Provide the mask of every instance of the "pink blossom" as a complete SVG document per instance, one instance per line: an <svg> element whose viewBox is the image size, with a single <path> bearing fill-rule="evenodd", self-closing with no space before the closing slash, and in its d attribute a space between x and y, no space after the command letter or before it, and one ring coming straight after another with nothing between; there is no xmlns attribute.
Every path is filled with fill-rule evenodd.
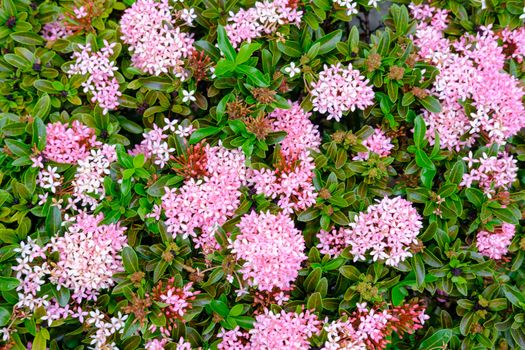
<svg viewBox="0 0 525 350"><path fill-rule="evenodd" d="M353 160L367 160L369 157L371 152L375 153L381 157L386 157L390 154L393 147L395 147L391 143L391 138L387 137L384 132L380 129L375 129L373 134L365 140L363 141L362 145L368 148L369 152L359 152L358 155L353 158Z"/></svg>
<svg viewBox="0 0 525 350"><path fill-rule="evenodd" d="M162 0L158 2L153 0L137 0L130 8L126 9L121 19L120 25L122 34L121 39L129 45L129 49L132 53L132 65L147 73L157 75L171 71L180 77L184 76L184 60L194 51L192 35L181 31L171 13L172 7L168 4L168 0Z"/></svg>
<svg viewBox="0 0 525 350"><path fill-rule="evenodd" d="M310 347L309 338L320 333L319 326L319 322L316 315L307 311L297 314L293 312L285 312L284 310L276 314L266 309L263 314L258 315L254 324L254 328L249 331L240 331L239 327L229 331L224 330L218 335L223 341L218 345L218 349L223 350L274 350L278 349L295 350L308 350Z"/></svg>
<svg viewBox="0 0 525 350"><path fill-rule="evenodd" d="M276 109L268 115L271 121L274 131L284 131L288 134L281 142L281 151L287 160L292 161L297 159L306 151L311 150L318 151L321 140L317 125L313 124L310 120L311 113L304 112L298 102L293 102L290 109Z"/></svg>
<svg viewBox="0 0 525 350"><path fill-rule="evenodd" d="M292 283L297 277L303 261L308 257L304 254L305 244L302 232L295 228L294 223L288 216L282 213L274 215L269 212L259 214L252 212L242 217L238 225L240 232L230 246L232 252L242 264L240 271L249 284L255 286L262 291L271 291L275 288L290 289Z"/></svg>
<svg viewBox="0 0 525 350"><path fill-rule="evenodd" d="M132 154L130 155L144 154L146 160L148 159L152 159L153 163L162 168L166 165L170 158L170 153L174 152L175 148L170 148L167 142L165 141L169 136L163 132L166 130L160 128L154 123L153 129L142 134L144 138L140 144L136 145L134 149L128 153Z"/></svg>
<svg viewBox="0 0 525 350"><path fill-rule="evenodd" d="M332 229L331 231L327 231L321 230L317 235L319 242L317 246L320 250L320 254L328 254L333 258L338 256L347 246L347 242L351 239L351 231L346 228L341 227L338 229Z"/></svg>
<svg viewBox="0 0 525 350"><path fill-rule="evenodd" d="M298 26L301 21L302 11L298 11L296 7L290 7L290 0L281 0L269 1L265 0L256 2L254 7L247 10L241 9L236 13L229 12L228 24L224 27L231 42L234 47L238 47L242 42L250 42L254 39L265 35L269 35L276 32L279 27L285 24L294 24Z"/></svg>
<svg viewBox="0 0 525 350"><path fill-rule="evenodd" d="M499 36L492 31L491 26L481 27L476 35L466 33L454 42L444 36L447 19L447 10L438 10L426 5L411 5L412 13L419 21L416 33L413 36L414 44L419 47L418 54L420 58L435 66L439 71L430 92L440 100L443 109L438 113L423 111L423 116L427 125L427 137L433 145L436 131L439 136L441 148L458 151L464 147L471 147L483 134L491 143L504 144L508 138L518 133L521 128L525 127L525 109L522 102L525 92L521 86L519 80L504 71L506 56L504 52L504 46L518 42L522 44L524 34L519 31L503 31L502 36L507 43L499 45ZM463 105L468 102L474 108L474 112L467 115ZM521 47L511 55L518 60L523 50Z"/></svg>
<svg viewBox="0 0 525 350"><path fill-rule="evenodd" d="M508 249L515 234L515 226L504 222L501 226L496 228L494 232L482 231L478 231L476 238L476 245L479 252L483 255L496 260L502 259L508 252Z"/></svg>
<svg viewBox="0 0 525 350"><path fill-rule="evenodd" d="M366 212L363 212L358 215L355 223L351 223L350 237L346 243L352 247L350 253L354 255L354 261L361 260L365 260L365 255L369 249L374 261L379 260L385 260L386 265L396 266L402 261L411 256L410 245L417 242L416 238L422 226L421 217L410 202L400 197L389 198L385 197L376 204L369 206Z"/></svg>
<svg viewBox="0 0 525 350"><path fill-rule="evenodd" d="M517 178L517 174L518 170L517 161L513 156L506 153L507 152L502 152L495 156L489 156L485 153L483 153L482 158L476 159L471 157L463 158L464 160L468 160L469 173L463 175L463 179L460 185L471 188L473 183L475 183L482 189L489 198L499 190L506 190L510 188L512 184Z"/></svg>
<svg viewBox="0 0 525 350"><path fill-rule="evenodd" d="M318 82L312 82L312 88L311 95L313 96L312 103L315 111L322 113L328 113L327 120L334 119L338 122L347 111L353 111L357 108L362 110L369 106L373 105L374 93L371 86L368 85L369 81L356 69L354 69L350 63L347 69L338 63L329 67L325 64L323 69L319 74Z"/></svg>
<svg viewBox="0 0 525 350"><path fill-rule="evenodd" d="M246 184L246 168L244 155L240 149L229 150L220 145L212 147L208 145L205 149L206 161L205 167L206 176L199 178L190 178L179 188L166 188L166 192L162 199L162 208L166 217L167 232L185 237L191 236L198 247L202 247L206 253L219 248L214 236L216 229L233 216L240 203L240 187ZM200 234L195 233L195 229L201 229Z"/></svg>
<svg viewBox="0 0 525 350"><path fill-rule="evenodd" d="M64 235L59 237L52 237L49 247L59 253L59 260L51 270L50 281L60 287L71 289L73 299L80 303L83 299L91 300L96 299L99 290L108 288L114 285L113 274L123 271L120 253L122 249L126 244L127 239L124 233L125 229L118 224L99 224L104 219L102 214L95 216L84 213L80 213L71 220L72 225L68 227Z"/></svg>
<svg viewBox="0 0 525 350"><path fill-rule="evenodd" d="M59 39L64 39L74 34L73 30L67 27L64 22L65 18L63 15L60 15L57 20L45 24L42 29L42 36L46 41L50 42L55 41Z"/></svg>
<svg viewBox="0 0 525 350"><path fill-rule="evenodd" d="M98 103L103 110L103 114L106 114L108 110L113 110L119 105L118 98L122 94L119 90L120 86L116 78L114 72L119 69L115 64L115 62L110 59L114 52L113 48L117 43L109 43L104 39L104 46L99 52L93 52L90 42L84 46L79 44L80 51L74 52L73 56L75 63L71 66L67 72L69 76L78 74L87 75L87 80L82 83L83 91L92 95L91 102Z"/></svg>
<svg viewBox="0 0 525 350"><path fill-rule="evenodd" d="M99 145L100 143L96 141L95 131L79 122L78 120L74 120L69 126L60 122L50 123L46 125L46 146L42 153L46 159L61 163L75 164L79 160L84 159L89 156L90 149Z"/></svg>

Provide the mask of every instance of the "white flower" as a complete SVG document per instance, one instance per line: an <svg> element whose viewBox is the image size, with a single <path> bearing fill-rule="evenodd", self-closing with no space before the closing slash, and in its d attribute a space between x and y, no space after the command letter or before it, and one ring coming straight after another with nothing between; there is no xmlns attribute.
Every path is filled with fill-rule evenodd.
<svg viewBox="0 0 525 350"><path fill-rule="evenodd" d="M187 103L191 101L196 101L196 100L195 96L194 98L195 90L188 91L184 90L182 91L183 97L182 102L185 103Z"/></svg>
<svg viewBox="0 0 525 350"><path fill-rule="evenodd" d="M289 78L293 78L295 75L300 73L300 68L296 67L294 62L291 62L289 67L284 68L284 71L291 77Z"/></svg>
<svg viewBox="0 0 525 350"><path fill-rule="evenodd" d="M369 0L368 2L368 6L377 7L378 0Z"/></svg>
<svg viewBox="0 0 525 350"><path fill-rule="evenodd" d="M2 336L2 341L7 342L10 338L10 333L9 328L2 328L1 330L0 328L0 333Z"/></svg>
<svg viewBox="0 0 525 350"><path fill-rule="evenodd" d="M193 24L193 20L197 17L195 13L193 8L189 9L183 9L181 14L180 17L185 21L188 26L192 26Z"/></svg>
<svg viewBox="0 0 525 350"><path fill-rule="evenodd" d="M178 122L177 120L170 121L168 118L164 118L164 122L167 124L163 127L163 131L169 130L172 132L176 130L176 126Z"/></svg>
<svg viewBox="0 0 525 350"><path fill-rule="evenodd" d="M525 6L523 9L523 14L519 17L520 19L525 21Z"/></svg>

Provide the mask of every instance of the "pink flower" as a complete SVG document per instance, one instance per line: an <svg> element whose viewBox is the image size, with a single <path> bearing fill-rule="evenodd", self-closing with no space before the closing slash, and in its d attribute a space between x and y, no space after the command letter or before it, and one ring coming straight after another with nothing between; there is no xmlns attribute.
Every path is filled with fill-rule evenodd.
<svg viewBox="0 0 525 350"><path fill-rule="evenodd" d="M175 20L171 13L172 9L167 0L156 1L152 0L137 0L130 8L126 9L121 19L120 25L122 34L121 38L126 44L130 45L129 49L132 53L132 65L147 73L157 75L171 71L180 76L184 76L184 61L194 50L192 36L184 32L176 25Z"/></svg>
<svg viewBox="0 0 525 350"><path fill-rule="evenodd" d="M238 47L242 42L250 42L254 39L265 35L269 35L276 32L279 27L285 24L294 24L298 26L301 21L302 11L297 11L296 6L290 7L290 1L286 0L281 0L269 1L264 1L255 2L255 6L247 10L241 9L235 14L232 12L229 13L228 24L224 27L231 42L234 47Z"/></svg>
<svg viewBox="0 0 525 350"><path fill-rule="evenodd" d="M490 157L484 152L482 158L474 159L470 156L462 159L469 161L469 168L470 172L464 175L460 186L471 187L473 183L477 183L479 186L490 199L498 190L506 190L510 188L512 184L517 178L518 170L517 161L513 156L506 153L506 152L502 152L495 156Z"/></svg>
<svg viewBox="0 0 525 350"><path fill-rule="evenodd" d="M68 227L64 235L60 237L52 237L49 247L59 253L59 260L50 272L50 281L60 287L72 289L72 298L80 303L83 299L94 300L101 289L105 289L114 285L113 274L124 271L120 254L122 248L126 245L127 239L124 233L125 229L118 224L99 224L104 219L102 214L95 216L84 213L80 213L72 219L72 225Z"/></svg>
<svg viewBox="0 0 525 350"><path fill-rule="evenodd" d="M496 228L494 232L482 231L478 232L476 238L476 245L479 252L483 255L496 260L502 259L507 253L512 240L515 234L515 226L504 222L501 226Z"/></svg>
<svg viewBox="0 0 525 350"><path fill-rule="evenodd" d="M64 39L74 34L73 30L67 27L64 23L65 16L60 15L57 20L45 24L42 29L42 36L46 41L50 42L55 41L59 39Z"/></svg>
<svg viewBox="0 0 525 350"><path fill-rule="evenodd" d="M282 213L275 215L268 212L259 214L253 212L242 217L238 225L240 232L230 246L232 252L242 264L240 271L249 284L255 286L262 291L271 291L275 288L290 289L292 283L297 277L303 261L308 257L304 254L305 244L302 232L295 228L294 223L288 216Z"/></svg>
<svg viewBox="0 0 525 350"><path fill-rule="evenodd" d="M91 102L98 103L103 110L103 114L106 114L108 110L113 110L119 105L118 98L122 94L119 90L120 86L113 72L119 69L115 66L115 62L109 59L114 53L113 48L117 43L110 44L104 39L104 47L98 52L93 52L89 42L85 46L79 45L81 51L74 52L73 56L75 63L71 66L67 72L69 76L78 74L87 75L87 80L82 83L83 91L92 95Z"/></svg>
<svg viewBox="0 0 525 350"><path fill-rule="evenodd" d="M521 86L519 80L504 71L507 57L503 48L519 43L521 47L513 52L511 56L519 60L524 52L523 46L525 35L523 30L512 31L504 30L501 35L504 39L503 47L499 43L500 36L495 34L490 27L481 27L479 32L475 35L467 33L454 42L444 36L447 19L447 10L438 10L426 5L411 5L413 15L420 20L417 30L413 37L414 43L419 48L418 53L420 58L437 67L439 71L430 93L439 98L442 106L441 113L422 112L427 126L427 137L433 145L436 131L438 135L441 148L458 151L464 147L471 147L483 135L487 136L489 143L505 144L508 138L518 133L521 128L525 127L525 109L522 102L525 92ZM463 104L467 101L475 111L467 116Z"/></svg>
<svg viewBox="0 0 525 350"><path fill-rule="evenodd" d="M391 138L387 137L382 130L378 129L374 129L374 134L369 137L363 141L363 146L368 148L369 152L361 152L352 159L355 160L367 160L371 152L375 153L381 157L386 157L391 154L391 149L394 147L391 143Z"/></svg>
<svg viewBox="0 0 525 350"><path fill-rule="evenodd" d="M240 149L234 150L229 150L220 145L212 147L206 145L205 152L205 162L204 167L206 175L201 178L190 178L180 188L166 189L166 193L162 198L162 208L166 217L167 231L174 235L191 236L197 247L202 247L206 254L220 247L214 237L216 229L233 216L240 203L240 187L246 184L246 168L244 155ZM195 229L200 229L200 234L195 233Z"/></svg>
<svg viewBox="0 0 525 350"><path fill-rule="evenodd" d="M376 204L368 207L366 212L363 212L358 215L355 223L351 223L350 237L346 243L352 247L350 253L354 255L354 261L361 260L365 260L365 255L369 249L374 261L383 259L387 265L396 266L408 257L412 256L409 250L411 244L417 242L416 238L422 226L421 217L410 202L400 197L389 198L385 197Z"/></svg>
<svg viewBox="0 0 525 350"><path fill-rule="evenodd" d="M322 113L328 113L327 120L334 119L338 122L347 111L353 111L357 108L362 110L369 106L373 105L374 93L371 86L368 85L368 80L349 64L348 68L343 68L340 63L329 67L325 65L323 70L319 74L318 81L312 83L312 88L311 95L313 96L312 103L315 111Z"/></svg>
<svg viewBox="0 0 525 350"><path fill-rule="evenodd" d="M347 242L351 239L351 231L348 229L340 227L338 230L334 228L329 232L322 230L316 235L320 242L317 246L320 250L320 254L328 254L333 258L338 256L347 246Z"/></svg>
<svg viewBox="0 0 525 350"><path fill-rule="evenodd" d="M218 349L223 350L274 350L278 349L295 350L308 350L310 347L309 338L320 333L319 326L319 322L316 315L307 311L297 314L293 312L285 312L284 310L277 314L265 309L264 314L258 315L254 324L254 328L247 332L239 330L239 327L229 331L224 330L217 336L222 338L222 342L218 345Z"/></svg>
<svg viewBox="0 0 525 350"><path fill-rule="evenodd" d="M75 120L71 123L71 127L60 122L50 123L46 125L46 146L42 153L46 159L61 163L75 164L79 160L86 159L89 155L90 149L99 145L100 143L96 141L95 131ZM41 161L36 164L42 164Z"/></svg>

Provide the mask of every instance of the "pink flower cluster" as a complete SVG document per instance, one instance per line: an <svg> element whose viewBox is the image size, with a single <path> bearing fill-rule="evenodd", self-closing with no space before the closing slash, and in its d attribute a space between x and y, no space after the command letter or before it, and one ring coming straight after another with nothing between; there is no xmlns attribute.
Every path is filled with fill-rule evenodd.
<svg viewBox="0 0 525 350"><path fill-rule="evenodd" d="M17 265L11 268L16 272L16 278L21 282L17 288L18 296L19 300L15 307L22 308L27 308L32 311L36 310L39 306L47 306L49 303L46 297L38 297L37 295L45 281L46 277L49 273L50 266L47 261L46 253L47 249L42 247L29 237L27 242L21 242L20 247L14 250L20 254L16 259ZM45 261L38 262L41 258Z"/></svg>
<svg viewBox="0 0 525 350"><path fill-rule="evenodd" d="M89 42L84 46L79 44L80 51L73 52L74 63L67 72L70 76L80 74L89 77L82 84L85 93L89 93L92 95L91 102L98 103L103 110L104 115L110 110L116 109L119 104L118 98L123 94L119 90L120 86L116 78L114 72L119 69L115 64L115 62L110 59L114 52L113 49L116 43L109 44L105 39L103 48L98 52L92 52L91 44Z"/></svg>
<svg viewBox="0 0 525 350"><path fill-rule="evenodd" d="M74 34L74 31L70 28L67 27L64 23L65 17L61 14L56 21L51 22L44 25L42 29L42 37L47 41L55 41L59 39L64 39Z"/></svg>
<svg viewBox="0 0 525 350"><path fill-rule="evenodd" d="M381 157L386 157L390 154L393 147L394 147L391 142L391 138L386 136L384 132L380 129L376 128L371 136L364 140L362 144L368 148L369 152L359 152L352 160L367 160L369 157L371 152L375 153Z"/></svg>
<svg viewBox="0 0 525 350"><path fill-rule="evenodd" d="M164 129L159 128L155 123L153 129L142 134L144 138L141 143L136 145L134 149L129 153L135 156L143 153L146 159L153 159L153 163L162 168L166 165L170 158L170 154L176 149L169 147L168 143L164 140L168 139L168 135L164 133Z"/></svg>
<svg viewBox="0 0 525 350"><path fill-rule="evenodd" d="M179 188L166 188L166 192L162 199L162 208L166 217L167 231L175 235L179 234L184 237L192 236L197 247L202 247L206 253L219 247L214 237L215 230L233 216L240 203L240 187L246 184L246 174L245 157L240 149L229 150L220 145L214 147L207 145L205 151L207 160L206 167L207 175L200 179L190 178ZM198 236L194 230L198 228L202 230Z"/></svg>
<svg viewBox="0 0 525 350"><path fill-rule="evenodd" d="M512 156L503 151L496 156L488 156L485 152L480 159L473 158L472 153L469 151L469 156L462 159L468 162L469 173L464 174L463 179L460 186L471 187L473 183L477 183L478 187L482 189L486 195L490 198L495 194L497 190L505 190L510 188L512 184L517 178L518 169L517 160ZM476 163L477 167L473 167Z"/></svg>
<svg viewBox="0 0 525 350"><path fill-rule="evenodd" d="M281 142L281 151L287 161L292 161L297 160L301 155L309 150L318 151L321 140L317 125L313 124L310 120L311 113L304 112L298 102L293 102L290 109L276 109L268 115L272 123L274 131L284 131L288 134Z"/></svg>
<svg viewBox="0 0 525 350"><path fill-rule="evenodd" d="M239 225L240 233L230 245L232 252L242 264L240 271L249 285L255 286L262 291L271 291L275 288L289 290L293 281L297 278L302 262L308 258L304 255L305 245L304 238L300 230L295 228L293 220L285 214L281 213L274 215L269 212L257 214L253 211L242 217Z"/></svg>
<svg viewBox="0 0 525 350"><path fill-rule="evenodd" d="M348 68L344 68L340 63L329 67L325 65L323 70L319 74L318 81L312 83L311 95L313 96L312 103L315 111L322 113L328 113L327 120L334 119L338 122L347 111L353 111L357 108L362 110L369 106L373 105L374 93L371 86L368 85L369 81L356 69L354 69L350 63Z"/></svg>
<svg viewBox="0 0 525 350"><path fill-rule="evenodd" d="M504 43L502 48L510 50L510 57L514 58L518 63L522 63L525 56L525 27L520 27L512 31L506 28L501 32L501 35Z"/></svg>
<svg viewBox="0 0 525 350"><path fill-rule="evenodd" d="M321 254L328 254L333 258L338 256L348 245L351 238L351 231L346 228L341 227L338 229L334 228L330 231L321 230L317 235L319 242L317 246L319 249Z"/></svg>
<svg viewBox="0 0 525 350"><path fill-rule="evenodd" d="M306 350L310 349L309 338L320 333L319 327L320 323L315 314L305 311L298 314L291 312L282 311L277 314L267 310L262 314L258 315L254 324L254 328L247 332L240 330L238 326L233 330L227 331L223 331L218 335L223 341L218 345L218 349L223 350L275 350L279 349L294 350Z"/></svg>
<svg viewBox="0 0 525 350"><path fill-rule="evenodd" d="M172 8L166 0L157 1L153 0L137 0L130 8L126 9L121 19L120 28L122 34L121 39L130 46L129 49L132 53L132 65L147 73L157 75L171 71L181 78L185 78L184 61L194 51L193 44L194 40L190 34L181 31L171 13Z"/></svg>
<svg viewBox="0 0 525 350"><path fill-rule="evenodd" d="M83 159L89 156L90 149L99 145L96 139L95 131L79 122L78 120L74 120L70 126L61 122L49 123L46 127L46 146L42 153L47 160L51 160L58 163L74 164Z"/></svg>
<svg viewBox="0 0 525 350"><path fill-rule="evenodd" d="M110 174L110 165L117 160L116 150L114 145L103 144L99 149L91 150L90 154L87 158L78 161L78 166L72 183L73 191L71 197L68 198L68 205L66 209L80 210L79 206L88 207L93 211L105 196L104 177Z"/></svg>
<svg viewBox="0 0 525 350"><path fill-rule="evenodd" d="M490 26L481 28L477 35L465 34L455 42L444 37L444 30L447 25L447 10L438 10L426 5L411 5L412 13L419 22L418 28L414 36L414 42L419 48L418 54L423 59L436 66L439 70L431 91L441 101L442 109L440 113L422 112L427 126L427 136L433 144L436 130L440 139L440 146L445 149L459 150L463 147L471 147L482 135L491 143L504 144L508 138L514 135L525 126L525 109L522 102L525 92L516 78L504 71L506 56L503 46L499 45L499 36L492 31ZM506 30L503 35L509 41L522 40L523 33ZM474 113L467 114L463 105L466 101L476 109ZM519 51L511 55L520 55Z"/></svg>
<svg viewBox="0 0 525 350"><path fill-rule="evenodd" d="M174 278L172 277L165 283L161 282L154 288L153 293L154 300L165 305L161 310L158 316L160 317L165 316L168 325L160 327L161 332L168 337L176 326L175 320L182 319L188 310L192 308L191 302L200 291L191 291L192 287L192 283L187 283L183 288L176 287ZM158 326L152 325L149 330L155 331Z"/></svg>
<svg viewBox="0 0 525 350"><path fill-rule="evenodd" d="M231 42L234 47L238 47L242 42L251 42L253 39L274 33L281 26L285 24L294 24L298 26L301 22L302 12L297 10L296 5L292 6L290 0L280 0L270 1L266 0L256 2L254 7L247 10L241 9L235 14L232 12L229 13L228 24L224 27Z"/></svg>
<svg viewBox="0 0 525 350"><path fill-rule="evenodd" d="M51 250L59 253L59 260L50 272L50 281L60 287L64 287L73 290L72 298L80 303L84 299L95 300L99 290L108 288L114 285L113 274L123 271L120 253L127 241L124 227L120 227L119 224L99 224L104 219L102 214L95 216L84 213L81 213L71 219L72 224L62 237L52 237L49 245Z"/></svg>
<svg viewBox="0 0 525 350"><path fill-rule="evenodd" d="M370 308L366 308L366 303L356 305L358 309L345 321L339 320L327 324L323 327L327 333L327 339L322 350L341 350L346 349L359 350L376 349L378 350L386 348L390 341L391 334L395 331L400 338L405 333L412 334L417 330L422 328L429 316L425 314L425 308L416 302L411 302L391 309L381 310Z"/></svg>
<svg viewBox="0 0 525 350"><path fill-rule="evenodd" d="M494 232L482 231L478 231L476 238L476 245L478 250L481 254L490 258L498 260L503 258L508 253L508 249L515 234L515 226L504 222L501 226L496 228Z"/></svg>
<svg viewBox="0 0 525 350"><path fill-rule="evenodd" d="M409 250L411 244L417 242L416 238L422 226L422 218L410 202L400 197L390 198L386 197L376 204L368 207L366 212L363 212L358 215L355 223L350 224L351 228L350 237L347 243L351 246L350 254L354 255L354 261L361 260L365 260L365 254L369 249L374 261L381 260L385 260L386 265L397 266L400 262L413 255Z"/></svg>
<svg viewBox="0 0 525 350"><path fill-rule="evenodd" d="M269 116L274 131L285 131L288 135L281 141L281 158L280 163L275 165L275 169L264 168L250 171L249 181L254 187L257 194L262 194L273 199L278 199L278 205L287 213L304 210L314 204L317 197L317 193L312 183L313 173L315 165L309 154L309 150L318 150L321 140L318 128L309 119L311 113L305 113L296 101L289 110L275 109Z"/></svg>
<svg viewBox="0 0 525 350"><path fill-rule="evenodd" d="M163 350L165 349L168 342L168 338L164 338L161 340L155 339L148 341L145 345L145 350ZM187 343L182 336L176 344L176 346L173 350L191 350L191 345L188 341Z"/></svg>

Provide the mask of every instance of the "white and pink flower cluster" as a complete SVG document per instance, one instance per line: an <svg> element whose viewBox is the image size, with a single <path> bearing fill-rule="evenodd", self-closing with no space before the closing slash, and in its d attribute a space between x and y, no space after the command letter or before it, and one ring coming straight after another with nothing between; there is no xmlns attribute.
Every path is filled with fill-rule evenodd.
<svg viewBox="0 0 525 350"><path fill-rule="evenodd" d="M277 109L269 114L274 131L285 131L288 135L281 141L281 163L275 165L276 169L265 168L250 171L249 182L254 188L257 194L263 194L267 197L278 200L277 204L287 213L304 210L314 204L318 195L312 183L315 164L309 153L310 150L317 151L321 140L318 127L309 120L311 114L304 112L298 103L293 103L289 110Z"/></svg>
<svg viewBox="0 0 525 350"><path fill-rule="evenodd" d="M238 47L242 42L250 42L256 38L272 34L281 26L285 24L292 24L299 25L301 21L302 11L298 11L296 6L292 6L290 0L278 0L270 1L267 0L255 2L255 6L246 10L240 9L237 13L229 12L228 24L224 27L231 42L234 47Z"/></svg>
<svg viewBox="0 0 525 350"><path fill-rule="evenodd" d="M385 197L376 204L369 206L365 212L361 212L357 217L355 222L350 224L347 243L351 248L350 252L354 257L354 261L361 260L366 260L365 255L369 250L374 261L379 260L384 260L386 265L396 266L408 257L412 256L410 250L410 245L417 242L417 236L423 226L421 217L410 202L400 197L389 198Z"/></svg>
<svg viewBox="0 0 525 350"><path fill-rule="evenodd" d="M216 229L233 216L240 203L240 187L246 185L247 169L245 163L245 157L240 149L228 150L221 145L215 146L207 145L205 149L206 159L205 167L207 175L200 179L190 178L179 188L166 188L166 192L162 198L161 208L167 218L166 223L168 232L174 235L191 236L197 247L202 247L205 252L219 248L214 236ZM200 233L196 234L195 229L201 229Z"/></svg>
<svg viewBox="0 0 525 350"><path fill-rule="evenodd" d="M494 232L482 231L478 232L476 238L476 245L479 252L483 255L496 260L502 259L508 252L508 249L515 234L516 229L514 225L506 223L503 223L501 226L496 228Z"/></svg>
<svg viewBox="0 0 525 350"><path fill-rule="evenodd" d="M503 151L496 156L488 156L485 152L480 159L473 158L471 151L468 157L463 158L468 164L469 172L463 175L463 180L459 185L471 188L474 182L490 198L497 192L503 190L508 190L517 178L518 172L517 160L512 156Z"/></svg>
<svg viewBox="0 0 525 350"><path fill-rule="evenodd" d="M89 154L90 149L99 145L100 143L96 141L95 131L79 122L78 120L74 120L69 127L66 123L57 122L47 124L46 129L46 145L42 155L47 159L59 163L75 164L80 160L86 158ZM40 162L43 160L40 156Z"/></svg>
<svg viewBox="0 0 525 350"><path fill-rule="evenodd" d="M365 160L369 159L371 152L376 154L382 157L387 157L391 152L394 146L391 142L391 138L386 136L384 132L380 129L376 128L373 134L363 141L362 145L368 148L369 152L359 152L352 160Z"/></svg>
<svg viewBox="0 0 525 350"><path fill-rule="evenodd" d="M49 247L59 253L59 260L50 270L50 281L58 286L72 290L72 298L79 303L83 300L96 300L99 290L108 288L114 285L113 274L124 271L121 259L120 252L127 243L127 238L124 232L125 228L117 224L100 224L103 219L103 214L93 215L81 213L70 220L72 224L67 229L64 235L59 237L52 237Z"/></svg>
<svg viewBox="0 0 525 350"><path fill-rule="evenodd" d="M116 43L109 43L104 39L104 45L99 52L93 52L90 42L85 45L79 45L80 50L73 53L74 64L69 68L67 72L70 76L80 74L88 78L82 84L85 93L91 93L91 102L98 103L103 110L103 114L118 107L119 103L118 99L122 94L119 90L120 86L115 76L115 72L119 69L111 59Z"/></svg>
<svg viewBox="0 0 525 350"><path fill-rule="evenodd" d="M319 74L318 80L312 83L312 88L311 92L314 111L328 114L327 120L334 119L339 122L344 113L358 109L362 110L374 104L374 93L371 86L368 85L369 81L361 74L359 70L353 68L350 63L347 69L338 63L330 66L325 65L323 70Z"/></svg>
<svg viewBox="0 0 525 350"><path fill-rule="evenodd" d="M125 10L120 22L121 38L128 46L132 54L131 58L133 66L147 73L157 75L172 72L180 78L185 78L184 61L194 51L193 44L194 40L190 34L181 31L172 13L172 9L167 0L156 1L152 0L138 0L129 8Z"/></svg>
<svg viewBox="0 0 525 350"><path fill-rule="evenodd" d="M291 218L285 214L281 213L274 215L269 212L261 213L252 212L242 217L238 225L240 232L230 246L232 252L241 263L240 271L249 285L255 286L262 291L271 291L275 288L286 290L291 289L291 285L297 277L303 261L307 259L304 253L305 247L304 238L300 230L296 228Z"/></svg>
<svg viewBox="0 0 525 350"><path fill-rule="evenodd" d="M307 310L299 314L292 312L281 311L280 313L274 313L266 309L265 312L256 316L256 320L254 324L254 328L248 331L241 331L238 326L234 329L229 331L224 330L217 336L223 339L217 348L221 350L268 350L275 349L298 350L306 350L310 349L309 338L320 333L320 323L316 315Z"/></svg>
<svg viewBox="0 0 525 350"><path fill-rule="evenodd" d="M518 79L503 71L508 57L499 41L500 37L492 31L491 26L481 27L476 36L467 33L454 42L445 37L444 30L447 26L447 11L433 8L428 5L411 5L412 14L419 22L417 30L413 38L415 45L419 47L418 56L440 69L430 92L440 99L442 111L438 113L423 111L423 115L428 128L427 136L433 145L436 130L440 139L440 146L445 149L458 151L464 147L470 147L483 136L490 143L505 144L507 139L515 134L525 126L525 109L522 102L525 92ZM507 30L503 33L507 41L522 41L523 34L519 29L515 32ZM470 103L476 112L467 114L464 104ZM514 52L510 55L518 59L524 49Z"/></svg>

